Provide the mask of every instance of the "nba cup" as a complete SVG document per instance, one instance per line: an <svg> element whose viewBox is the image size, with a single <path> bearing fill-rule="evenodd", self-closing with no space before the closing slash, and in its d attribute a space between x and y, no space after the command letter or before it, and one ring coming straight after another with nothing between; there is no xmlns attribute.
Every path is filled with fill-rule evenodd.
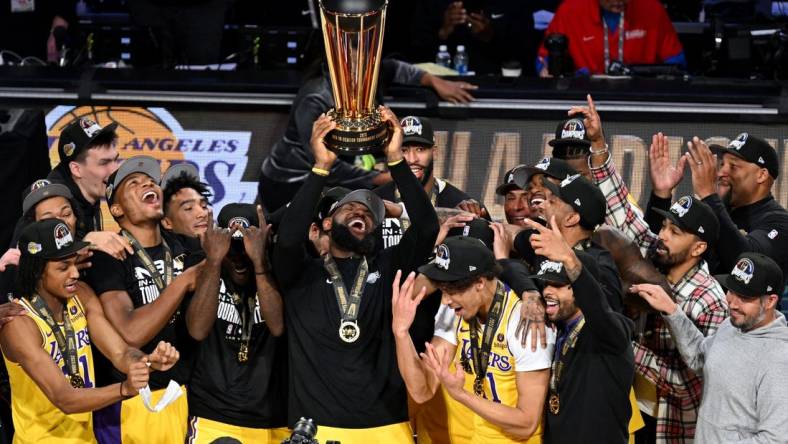
<svg viewBox="0 0 788 444"><path fill-rule="evenodd" d="M327 114L336 124L336 128L325 137L325 143L332 151L353 155L368 153L381 149L388 138L387 127L376 107L375 101L384 32L387 0L320 0L321 19L326 55L335 106Z"/></svg>

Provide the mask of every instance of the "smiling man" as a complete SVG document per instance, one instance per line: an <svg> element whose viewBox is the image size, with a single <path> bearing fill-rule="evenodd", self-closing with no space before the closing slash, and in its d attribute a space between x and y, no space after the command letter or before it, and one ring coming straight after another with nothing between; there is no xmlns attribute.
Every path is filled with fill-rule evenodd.
<svg viewBox="0 0 788 444"><path fill-rule="evenodd" d="M728 291L726 296L732 316L723 322L715 334L705 337L684 312L660 287L647 284L633 286L633 290L639 292L655 310L659 311L670 327L682 356L688 367L703 377L703 395L698 417L695 437L698 444L731 442L780 443L788 436L788 424L785 420L785 413L788 408L788 386L785 382L785 376L788 371L788 329L785 318L776 308L784 280L778 264L762 253L746 252L739 256L728 275L715 276Z"/></svg>
<svg viewBox="0 0 788 444"><path fill-rule="evenodd" d="M161 181L161 186L163 193L163 199L164 217L161 224L164 228L186 236L196 237L207 230L211 213L208 199L212 196L206 183L201 182L196 167L186 162L171 166L163 175Z"/></svg>
<svg viewBox="0 0 788 444"><path fill-rule="evenodd" d="M328 439L340 441L344 444L365 444L371 442L389 444L413 442L408 419L406 391L397 367L394 339L391 330L391 283L398 268L408 272L427 262L439 231L438 219L419 182L405 161L402 148L403 131L393 113L385 107L380 109L393 134L385 149L389 169L412 219L412 224L397 245L383 250L375 249L375 231L384 216L384 205L379 196L366 190L355 190L334 204L329 217L322 220L323 228L330 236L327 254L320 258L310 257L306 252L307 235L320 194L338 157L326 148L323 137L336 126L325 114L314 122L311 142L315 163L311 173L291 203L281 222L273 259L274 270L281 287L288 335L289 375L288 424L292 426L301 416L313 418L319 427L316 438L322 442Z"/></svg>
<svg viewBox="0 0 788 444"><path fill-rule="evenodd" d="M524 219L531 217L530 200L530 193L515 182L515 172L527 166L522 164L516 166L505 173L503 182L496 189L496 194L504 197L504 214L508 224L519 226L525 226Z"/></svg>
<svg viewBox="0 0 788 444"><path fill-rule="evenodd" d="M121 261L98 251L94 256L88 277L101 302L108 320L128 343L146 352L160 340L170 342L183 352L183 359L169 371L155 374L150 381L154 404L163 396L170 379L180 383L186 383L190 375L190 353L194 347L188 335L184 317L189 301L186 295L197 290L191 300L195 302L216 296L197 283L200 272L200 266L189 267L203 258L198 245L183 245L182 239L161 228L160 223L163 217L162 192L159 186L160 168L156 160L148 156L138 156L127 159L109 178L107 188L107 202L111 212L121 229L121 234L133 247L134 254ZM102 442L145 442L148 431L157 430L164 442L183 442L186 433L187 409L185 397L180 397L164 411L157 413L149 412L138 398L109 406L94 415L98 440ZM121 377L115 370L104 378L117 381Z"/></svg>

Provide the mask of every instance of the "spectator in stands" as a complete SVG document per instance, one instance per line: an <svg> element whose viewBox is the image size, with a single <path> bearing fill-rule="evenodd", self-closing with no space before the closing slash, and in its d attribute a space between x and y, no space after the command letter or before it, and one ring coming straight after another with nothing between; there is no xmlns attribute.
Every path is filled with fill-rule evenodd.
<svg viewBox="0 0 788 444"><path fill-rule="evenodd" d="M773 443L784 442L788 436L788 423L785 419L785 413L788 409L788 386L785 382L785 376L788 371L788 329L784 315L775 309L783 286L783 276L779 265L761 253L747 252L739 256L731 268L730 274L717 277L728 290L727 297L732 316L722 323L715 334L705 337L676 302L659 286L645 284L632 287L656 310L660 312L669 325L681 355L688 367L703 377L703 397L698 415L695 442L702 443L743 442Z"/></svg>
<svg viewBox="0 0 788 444"><path fill-rule="evenodd" d="M779 164L776 151L765 140L743 132L725 148L717 149L715 155L703 141L695 137L688 143L689 151L675 168L666 176L658 191L655 187L655 194L667 195L680 182L685 164L690 165L694 193L712 207L720 222L720 237L725 242L720 242L717 248L719 262L717 270L728 270L735 264L738 256L745 251L753 251L765 254L777 262L783 271L788 270L788 212L774 198L771 192L779 173ZM667 209L669 198L656 201L652 198L655 208ZM722 198L718 194L718 187L728 188Z"/></svg>
<svg viewBox="0 0 788 444"><path fill-rule="evenodd" d="M542 0L525 2L506 0L423 0L416 3L411 36L410 38L414 61L433 61L439 45L446 44L453 55L457 45L464 45L469 58L469 69L477 74L500 74L502 63L515 60L523 65L533 60L542 33L535 29L533 14L537 11L546 9L554 12L557 0Z"/></svg>
<svg viewBox="0 0 788 444"><path fill-rule="evenodd" d="M578 73L589 74L605 74L614 61L625 65L638 64L658 64L662 63L686 65L683 50L670 20L662 4L657 0L565 0L559 8L544 35L565 34L569 41L568 51L574 63L574 68ZM543 43L539 49L536 66L537 71L541 77L548 77L548 52Z"/></svg>
<svg viewBox="0 0 788 444"><path fill-rule="evenodd" d="M57 62L60 56L60 49L57 45L54 29L62 27L64 31L68 30L70 23L75 23L76 0L42 1L27 1L16 0L4 3L0 7L0 50L11 51L15 54L6 53L2 55L3 64L20 64L25 57L34 57L46 62Z"/></svg>
<svg viewBox="0 0 788 444"><path fill-rule="evenodd" d="M323 113L327 112L334 104L328 74L319 69L314 69L312 73L305 75L306 79L293 102L290 113L288 125L282 138L272 147L268 157L262 163L258 194L265 209L270 213L287 204L293 197L309 175L314 160L309 145L313 122ZM382 61L380 81L382 85L392 82L409 85L421 85L433 88L442 99L454 102L467 102L473 99L469 91L477 87L465 82L446 81L423 71L409 64L392 59ZM370 189L391 181L391 175L374 170L369 171L355 166L347 161L340 159L332 168L327 185L332 186L341 185L352 189L365 188Z"/></svg>

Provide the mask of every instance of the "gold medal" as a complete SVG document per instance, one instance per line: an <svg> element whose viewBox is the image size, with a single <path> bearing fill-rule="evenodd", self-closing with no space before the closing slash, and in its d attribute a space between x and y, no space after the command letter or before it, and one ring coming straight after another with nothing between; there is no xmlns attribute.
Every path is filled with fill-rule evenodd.
<svg viewBox="0 0 788 444"><path fill-rule="evenodd" d="M353 343L359 338L360 334L360 329L358 325L355 321L346 321L348 320L342 322L339 328L339 336L341 340L347 343Z"/></svg>
<svg viewBox="0 0 788 444"><path fill-rule="evenodd" d="M84 388L85 386L83 378L79 375L77 374L73 374L75 375L70 375L70 384L71 384L73 388Z"/></svg>
<svg viewBox="0 0 788 444"><path fill-rule="evenodd" d="M559 413L560 407L560 402L558 394L554 393L550 395L548 403L549 403L549 409L552 414L556 415Z"/></svg>
<svg viewBox="0 0 788 444"><path fill-rule="evenodd" d="M241 344L240 349L237 356L239 363L246 363L248 360L248 348L247 344Z"/></svg>

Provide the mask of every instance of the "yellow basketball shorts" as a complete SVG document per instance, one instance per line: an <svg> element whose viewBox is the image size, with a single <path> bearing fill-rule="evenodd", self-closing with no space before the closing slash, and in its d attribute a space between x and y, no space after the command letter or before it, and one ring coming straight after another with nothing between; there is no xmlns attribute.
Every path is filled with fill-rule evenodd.
<svg viewBox="0 0 788 444"><path fill-rule="evenodd" d="M186 444L209 444L215 440L221 438L232 438L237 440L244 444L279 444L285 439L289 438L291 433L287 428L266 429L260 428L253 428L236 426L199 417L189 417L189 423Z"/></svg>
<svg viewBox="0 0 788 444"><path fill-rule="evenodd" d="M381 444L401 444L413 443L412 431L409 422L399 423L380 427L357 429L337 428L325 426L318 426L317 434L315 438L322 443L324 443L330 440L339 441L343 444L368 444L372 443Z"/></svg>
<svg viewBox="0 0 788 444"><path fill-rule="evenodd" d="M95 435L99 444L161 444L184 443L188 424L188 405L185 386L181 386L185 394L157 414L146 409L140 396L134 397L101 409L93 414ZM156 405L166 391L163 389L152 392L152 404Z"/></svg>

